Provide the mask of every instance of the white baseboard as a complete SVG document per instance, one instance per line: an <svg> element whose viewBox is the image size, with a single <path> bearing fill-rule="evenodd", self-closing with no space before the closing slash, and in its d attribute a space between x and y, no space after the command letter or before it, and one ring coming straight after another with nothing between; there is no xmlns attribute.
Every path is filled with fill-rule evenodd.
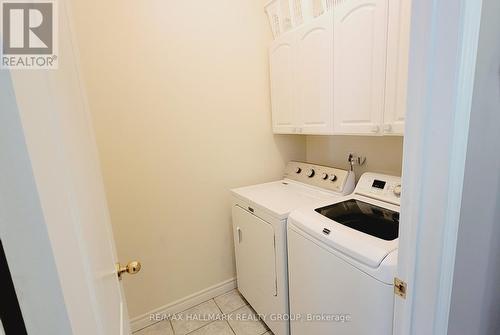
<svg viewBox="0 0 500 335"><path fill-rule="evenodd" d="M166 305L162 306L142 315L131 319L131 328L132 332L137 331L157 322L159 320L152 320L150 315L154 314L169 315L181 312L204 302L229 291L236 288L236 278L232 278L225 281L185 297Z"/></svg>

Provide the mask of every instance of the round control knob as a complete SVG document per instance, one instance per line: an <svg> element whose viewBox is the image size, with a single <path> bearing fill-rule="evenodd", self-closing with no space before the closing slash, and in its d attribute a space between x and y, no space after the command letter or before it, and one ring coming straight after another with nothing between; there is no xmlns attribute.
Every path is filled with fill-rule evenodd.
<svg viewBox="0 0 500 335"><path fill-rule="evenodd" d="M308 170L306 175L310 178L314 176L315 174L315 173L314 169L310 169Z"/></svg>
<svg viewBox="0 0 500 335"><path fill-rule="evenodd" d="M334 174L332 174L329 179L329 180L333 182L337 180L337 176Z"/></svg>
<svg viewBox="0 0 500 335"><path fill-rule="evenodd" d="M328 174L326 173L322 173L321 179L322 178L324 180L328 179Z"/></svg>
<svg viewBox="0 0 500 335"><path fill-rule="evenodd" d="M297 174L301 173L302 169L300 167L296 167L295 171Z"/></svg>
<svg viewBox="0 0 500 335"><path fill-rule="evenodd" d="M394 188L393 193L398 197L400 197L401 193L401 185L396 185Z"/></svg>

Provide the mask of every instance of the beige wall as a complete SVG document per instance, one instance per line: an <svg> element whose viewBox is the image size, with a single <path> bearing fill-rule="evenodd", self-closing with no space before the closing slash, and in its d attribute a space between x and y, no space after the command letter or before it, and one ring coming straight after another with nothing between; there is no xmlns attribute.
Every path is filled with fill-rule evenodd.
<svg viewBox="0 0 500 335"><path fill-rule="evenodd" d="M347 162L348 153L352 152L362 156L366 156L366 163L362 166L355 167L355 171L357 179L366 171L383 173L400 176L402 169L403 138L386 136L382 137L364 136L307 136L307 161L320 164L330 165L347 169L349 166Z"/></svg>
<svg viewBox="0 0 500 335"><path fill-rule="evenodd" d="M349 150L367 156L367 164L356 170L358 175L366 170L396 174L401 174L402 139L398 137L308 136L272 136L268 76L267 46L271 37L263 7L265 0L159 1L125 3L121 1L73 0L73 8L85 82L94 124L119 258L123 262L133 259L141 260L144 268L138 276L125 278L124 283L131 317L137 316L235 276L228 188L280 178L286 162L292 158L347 168L346 159Z"/></svg>
<svg viewBox="0 0 500 335"><path fill-rule="evenodd" d="M253 0L173 1L127 1L73 0L73 11L87 93L94 124L119 258L123 262L133 259L141 260L144 268L139 275L124 280L130 315L134 317L235 276L228 188L271 180L281 177L285 162L291 159L305 159L305 136L272 136L269 97L267 47L271 37L262 2Z"/></svg>

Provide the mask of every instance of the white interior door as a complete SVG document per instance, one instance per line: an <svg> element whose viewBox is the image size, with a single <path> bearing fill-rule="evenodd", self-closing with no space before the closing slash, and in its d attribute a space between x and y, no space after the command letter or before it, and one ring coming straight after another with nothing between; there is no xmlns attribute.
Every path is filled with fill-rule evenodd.
<svg viewBox="0 0 500 335"><path fill-rule="evenodd" d="M295 63L296 81L296 101L299 132L313 134L331 134L333 130L333 49L334 45L333 38L333 13L330 11L306 24L296 32L297 38L295 53L297 58Z"/></svg>
<svg viewBox="0 0 500 335"><path fill-rule="evenodd" d="M23 163L29 165L37 188L33 192L37 193L53 257L50 261L41 256L37 262L54 262L67 314L73 334L120 335L129 333L128 316L121 285L115 272L116 254L95 142L78 65L78 53L72 33L70 15L66 1L59 1L59 69L47 71L43 70L19 71L11 73L12 84L17 104L16 114L20 120L29 159ZM38 293L24 290L24 281L17 282L16 290L26 299L38 299ZM6 235L11 245L25 238L19 234ZM37 281L38 273L23 274L25 281ZM40 237L35 243L44 243ZM8 226L1 232L9 232ZM13 130L3 128L1 132ZM24 308L23 313L30 313ZM22 197L16 201L23 202ZM29 228L25 233L30 234Z"/></svg>
<svg viewBox="0 0 500 335"><path fill-rule="evenodd" d="M233 206L232 212L233 216L233 224L235 243L235 250L237 270L237 280L238 288L243 295L252 305L257 310L267 310L270 299L277 295L276 268L275 237L272 225L238 206Z"/></svg>
<svg viewBox="0 0 500 335"><path fill-rule="evenodd" d="M404 145L404 152L398 258L397 277L407 283L406 299L395 296L394 335L419 334L448 334L448 319L452 290L458 227L462 217L461 206L467 206L464 202L463 190L466 161L469 157L469 119L476 108L484 111L486 115L496 107L487 99L482 100L484 104L473 105L473 91L475 83L483 83L475 75L479 36L484 25L481 21L482 1L454 0L443 0L438 2L412 1L410 51L407 112ZM482 188L490 187L473 178L467 183L478 187L477 197L486 199ZM486 65L488 75L498 84L498 72L490 70L497 67L493 63ZM478 320L468 312L462 321L473 326ZM472 295L481 296L480 290L486 289L474 287ZM496 91L489 96L498 102L498 95ZM479 314L487 315L487 307ZM489 55L493 49L483 50ZM483 159L470 163L476 165ZM463 334L472 333L462 329ZM497 23L499 17L492 17ZM439 21L433 18L446 18ZM483 147L476 149L485 151ZM478 255L485 256L475 250ZM471 153L477 159L477 154Z"/></svg>
<svg viewBox="0 0 500 335"><path fill-rule="evenodd" d="M341 134L377 134L381 132L381 125L384 109L385 75L386 63L388 0L353 0L341 2L334 7L334 72L335 76L334 87L334 124L335 132Z"/></svg>

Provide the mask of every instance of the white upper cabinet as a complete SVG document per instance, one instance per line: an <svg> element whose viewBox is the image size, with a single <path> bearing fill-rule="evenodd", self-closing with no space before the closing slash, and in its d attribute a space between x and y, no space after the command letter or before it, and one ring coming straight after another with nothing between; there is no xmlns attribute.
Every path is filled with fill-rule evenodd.
<svg viewBox="0 0 500 335"><path fill-rule="evenodd" d="M290 34L281 38L273 43L270 48L270 73L271 81L272 113L273 131L276 133L293 133L296 127L296 116L294 98L294 57L295 35Z"/></svg>
<svg viewBox="0 0 500 335"><path fill-rule="evenodd" d="M349 0L338 3L334 10L334 81L335 85L334 94L334 126L335 133L344 134L378 134L381 130L381 122L384 110L385 74L386 65L387 33L388 0Z"/></svg>
<svg viewBox="0 0 500 335"><path fill-rule="evenodd" d="M386 81L385 106L383 129L384 134L389 135L402 135L404 132L406 107L408 69L410 29L411 7L411 0L391 1L390 6L388 22L388 35Z"/></svg>
<svg viewBox="0 0 500 335"><path fill-rule="evenodd" d="M405 119L409 34L410 0L340 0L334 2L333 8L301 25L278 36L270 48L270 64L273 129L274 133L317 134L403 135Z"/></svg>
<svg viewBox="0 0 500 335"><path fill-rule="evenodd" d="M311 134L331 134L333 131L333 60L332 56L333 50L333 15L329 12L310 23L305 25L297 31L295 73L296 100L295 104L297 109L297 131L300 133Z"/></svg>

